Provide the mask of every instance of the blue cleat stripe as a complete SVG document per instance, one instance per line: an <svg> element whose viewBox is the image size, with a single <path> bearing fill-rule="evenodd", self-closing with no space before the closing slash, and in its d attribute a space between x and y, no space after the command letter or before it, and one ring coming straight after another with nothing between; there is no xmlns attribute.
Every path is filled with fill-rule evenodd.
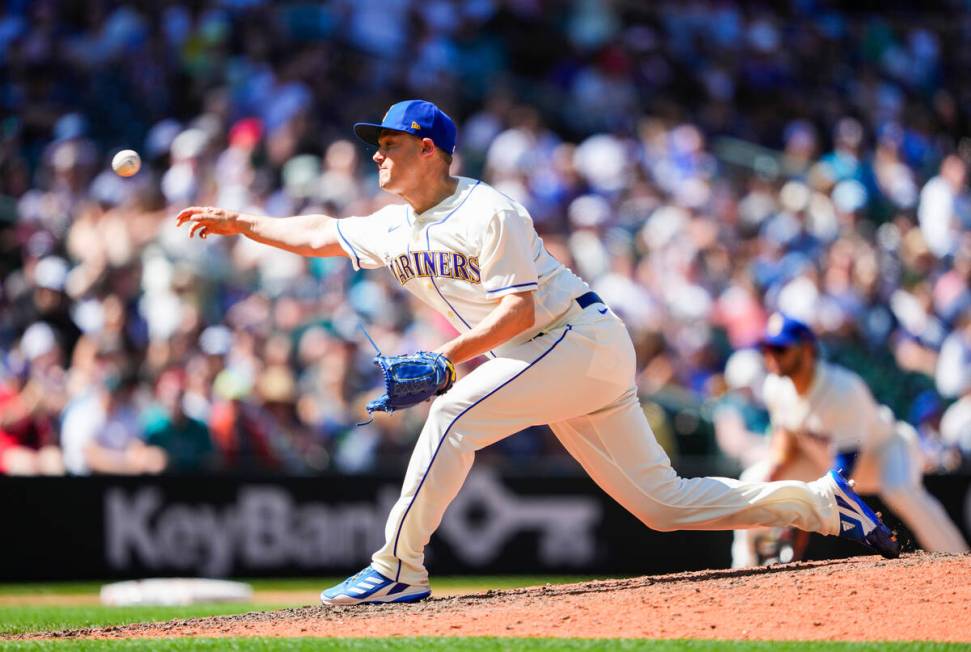
<svg viewBox="0 0 971 652"><path fill-rule="evenodd" d="M886 558L891 559L899 557L900 553L900 546L896 541L893 534L876 514L853 490L838 472L831 470L829 475L836 485L837 492L835 498L841 509L851 513L840 512L840 529L839 536L854 540L870 547ZM865 527L865 523L872 523L870 530ZM850 525L847 529L843 530L843 525ZM838 493L842 493L846 498L842 497Z"/></svg>
<svg viewBox="0 0 971 652"><path fill-rule="evenodd" d="M400 603L411 603L419 601L429 597L432 591L428 590L417 594L408 595L392 600L378 600L371 602L364 602L364 604L377 604Z"/></svg>
<svg viewBox="0 0 971 652"><path fill-rule="evenodd" d="M394 587L389 591L388 591L387 595L394 595L406 589L410 585L403 583L399 583Z"/></svg>
<svg viewBox="0 0 971 652"><path fill-rule="evenodd" d="M353 588L362 592L362 595L358 597L365 597L369 596L373 594L379 590L387 586L392 582L386 581L378 584L374 586L360 585Z"/></svg>

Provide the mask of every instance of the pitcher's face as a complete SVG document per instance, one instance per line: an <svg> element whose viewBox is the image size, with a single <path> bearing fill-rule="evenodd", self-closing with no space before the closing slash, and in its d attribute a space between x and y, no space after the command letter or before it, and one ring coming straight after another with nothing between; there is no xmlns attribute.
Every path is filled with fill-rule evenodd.
<svg viewBox="0 0 971 652"><path fill-rule="evenodd" d="M378 139L378 149L372 157L378 168L379 176L379 185L383 190L397 194L407 193L420 178L419 166L423 164L419 154L422 147L422 141L416 137L402 132L384 131Z"/></svg>

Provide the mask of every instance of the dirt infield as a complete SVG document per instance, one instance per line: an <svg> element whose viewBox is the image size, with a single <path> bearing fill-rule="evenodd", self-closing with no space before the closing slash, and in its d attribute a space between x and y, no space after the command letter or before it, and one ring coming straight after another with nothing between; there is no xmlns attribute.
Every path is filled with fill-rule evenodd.
<svg viewBox="0 0 971 652"><path fill-rule="evenodd" d="M916 553L891 562L872 557L803 563L749 570L719 570L498 591L429 600L415 605L381 605L335 608L315 606L242 615L51 633L42 638L113 638L199 636L489 636L686 638L760 640L913 640L971 642L971 556Z"/></svg>

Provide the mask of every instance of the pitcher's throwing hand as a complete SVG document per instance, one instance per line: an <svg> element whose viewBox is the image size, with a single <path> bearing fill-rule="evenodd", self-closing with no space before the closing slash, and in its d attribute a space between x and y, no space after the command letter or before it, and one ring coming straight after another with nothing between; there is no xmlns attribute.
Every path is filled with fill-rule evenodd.
<svg viewBox="0 0 971 652"><path fill-rule="evenodd" d="M209 234L224 235L238 235L244 233L244 227L238 212L214 207L200 207L194 206L182 210L177 217L177 226L181 226L186 223L191 223L189 238L197 235L205 239Z"/></svg>

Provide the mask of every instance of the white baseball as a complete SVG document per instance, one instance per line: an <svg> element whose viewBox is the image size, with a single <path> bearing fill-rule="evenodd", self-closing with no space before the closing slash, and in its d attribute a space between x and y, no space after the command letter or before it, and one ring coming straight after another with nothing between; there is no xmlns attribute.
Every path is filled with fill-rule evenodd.
<svg viewBox="0 0 971 652"><path fill-rule="evenodd" d="M139 154L133 150L126 149L118 152L113 158L112 163L113 170L119 175L123 177L130 177L137 173L141 166L141 160Z"/></svg>

